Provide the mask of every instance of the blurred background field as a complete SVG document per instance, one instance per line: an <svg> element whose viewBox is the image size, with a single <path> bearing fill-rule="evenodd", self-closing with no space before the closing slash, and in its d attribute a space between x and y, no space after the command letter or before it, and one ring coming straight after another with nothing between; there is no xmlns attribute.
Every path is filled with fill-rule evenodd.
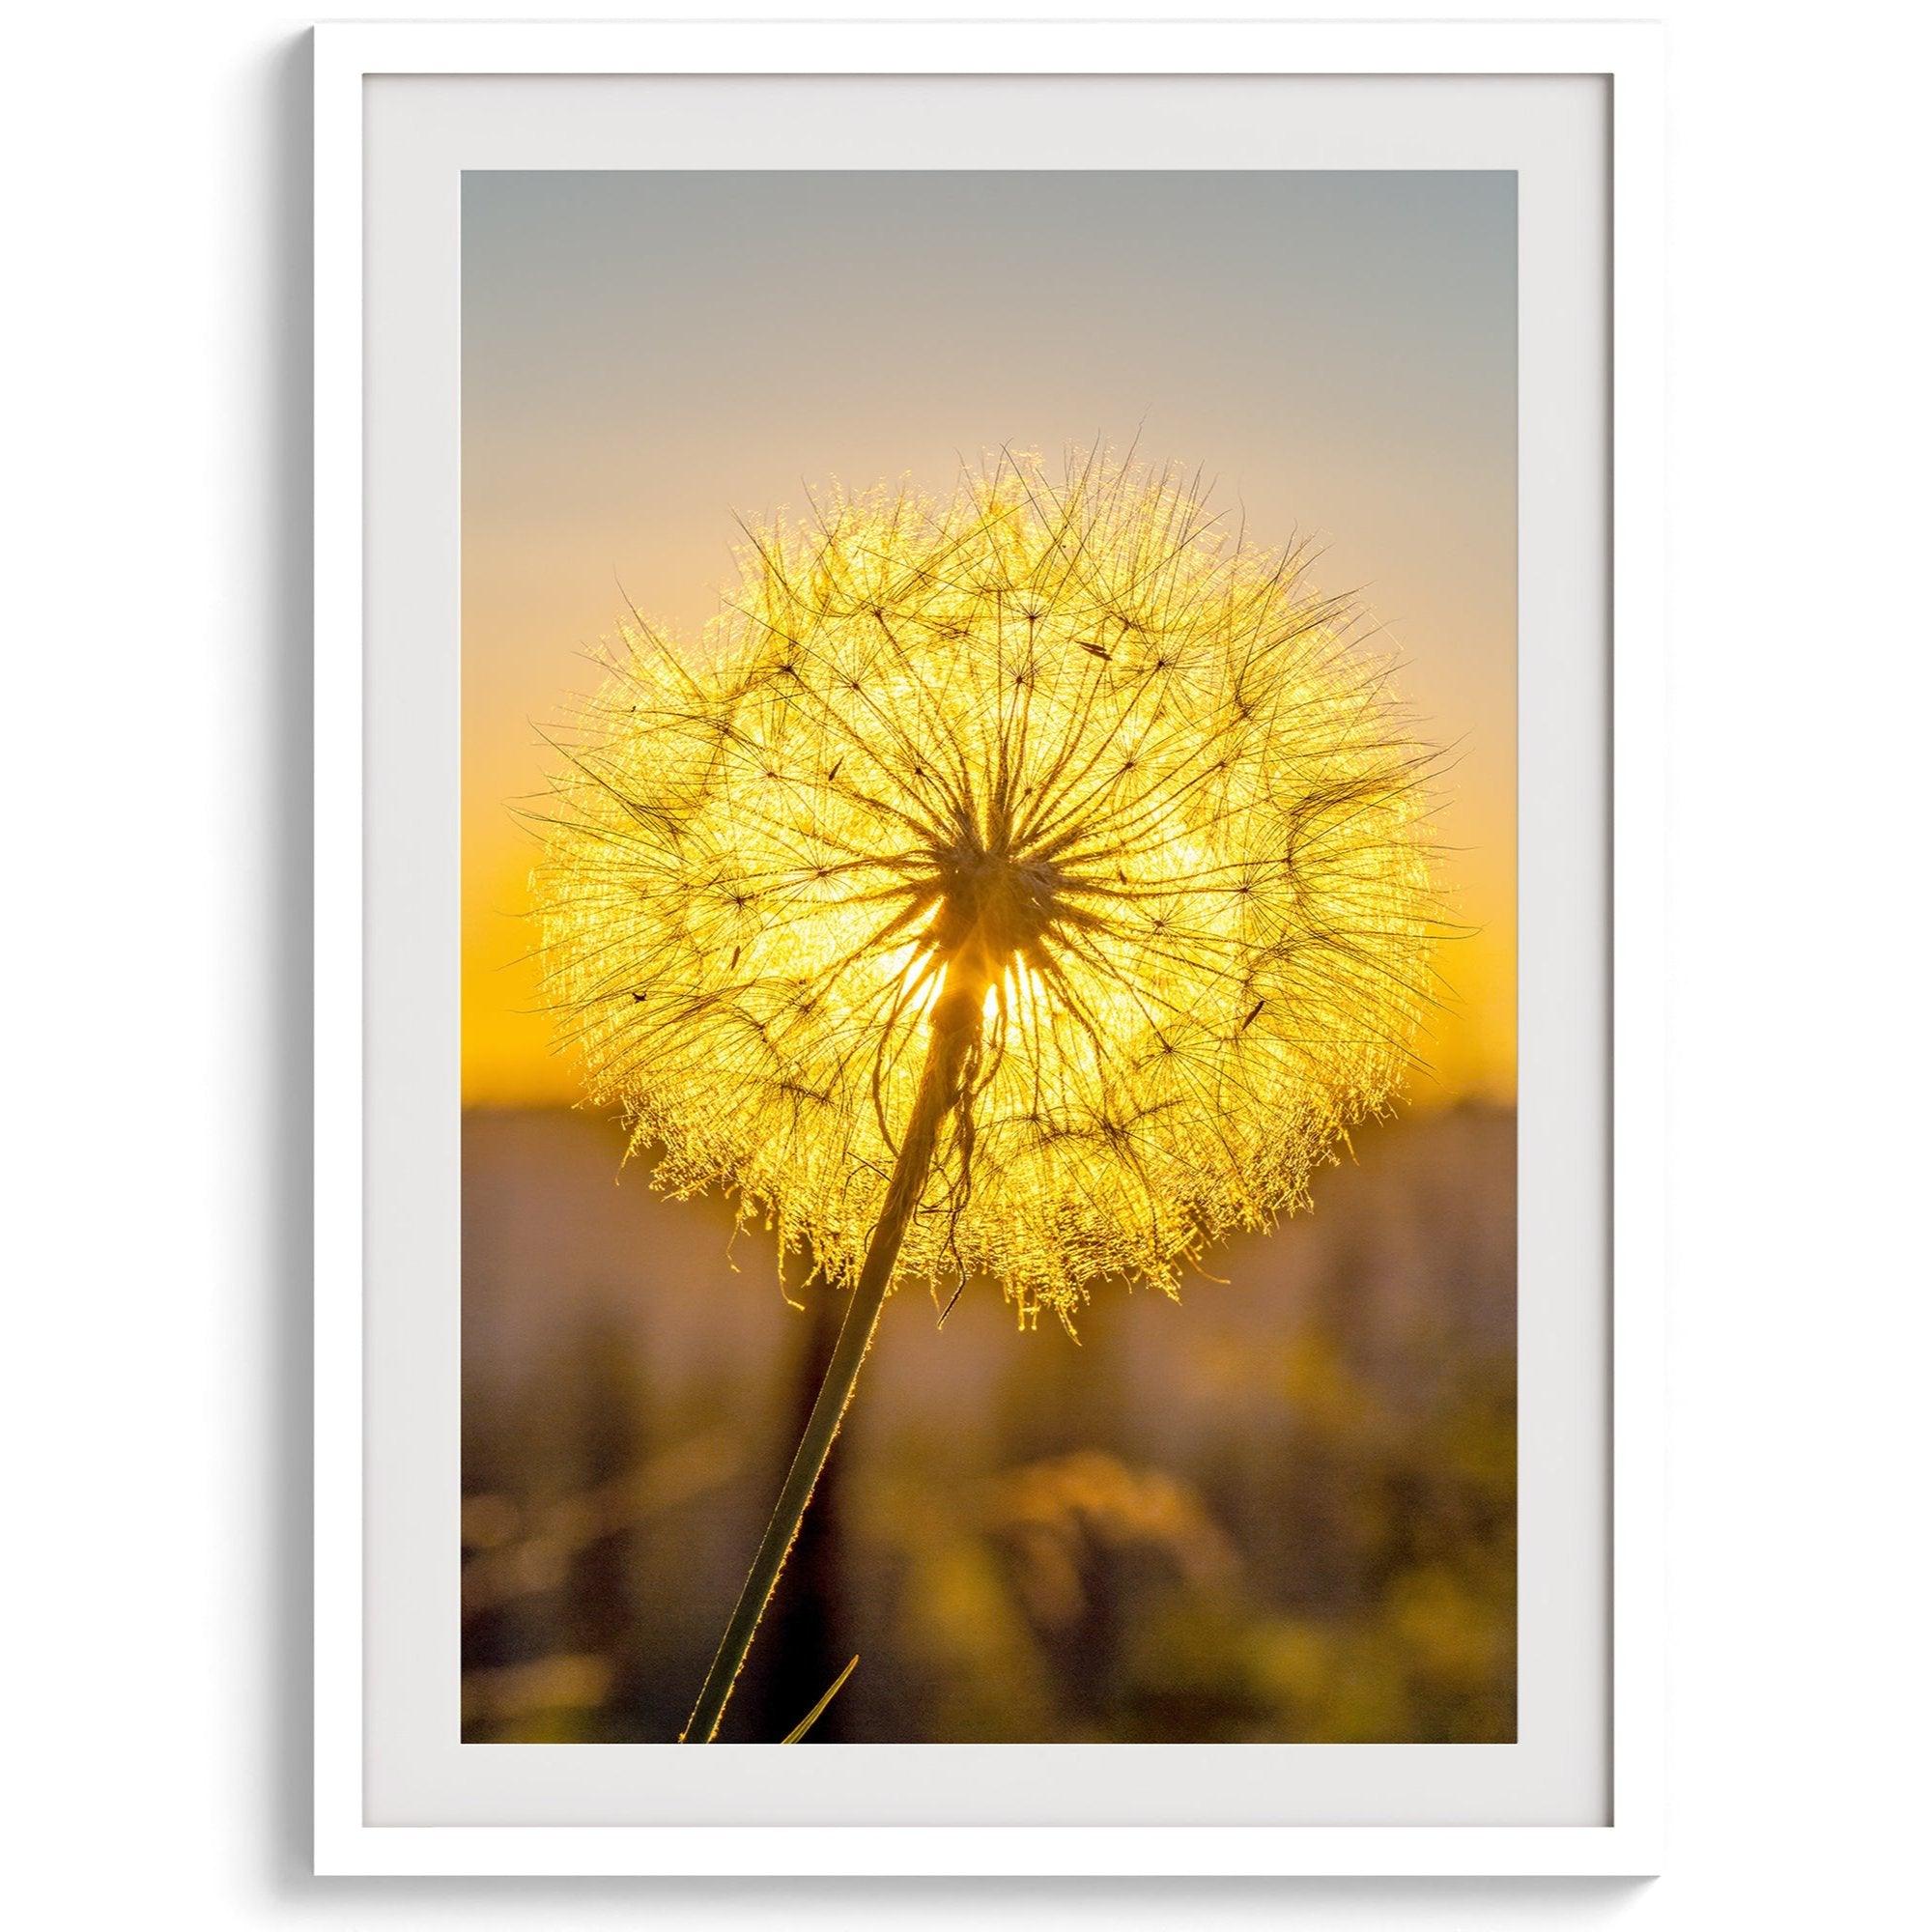
<svg viewBox="0 0 1932 1932"><path fill-rule="evenodd" d="M721 1741L778 1741L858 1652L861 1665L810 1735L813 1742L1504 1742L1516 1724L1515 1115L1474 1099L1358 1132L1352 1158L1318 1178L1315 1212L1216 1251L1182 1301L1103 1289L1079 1320L1077 1345L1050 1321L1022 1335L995 1291L970 1284L947 1319L919 1292L891 1301L852 1410L726 1719ZM661 1201L612 1123L580 1112L471 1108L464 1127L464 1736L470 1741L670 1741L680 1729L738 1588L838 1323L838 1298L813 1290L803 1312L785 1304L769 1240L733 1228L724 1203Z"/></svg>

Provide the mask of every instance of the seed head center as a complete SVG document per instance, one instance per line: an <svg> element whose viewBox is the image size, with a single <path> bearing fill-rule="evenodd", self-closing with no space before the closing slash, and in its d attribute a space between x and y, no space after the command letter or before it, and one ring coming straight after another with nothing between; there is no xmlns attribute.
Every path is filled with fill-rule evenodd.
<svg viewBox="0 0 1932 1932"><path fill-rule="evenodd" d="M1063 879L1053 864L983 845L978 839L957 843L935 854L941 904L931 931L934 951L947 961L950 980L979 986L992 986L1015 960L1037 961L1052 925Z"/></svg>

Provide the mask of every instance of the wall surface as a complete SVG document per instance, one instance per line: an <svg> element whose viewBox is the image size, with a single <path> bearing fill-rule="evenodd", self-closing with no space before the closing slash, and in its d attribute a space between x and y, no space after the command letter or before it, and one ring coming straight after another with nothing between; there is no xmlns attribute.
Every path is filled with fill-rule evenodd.
<svg viewBox="0 0 1932 1932"><path fill-rule="evenodd" d="M1925 302L1922 290L1923 46L1892 6L1673 5L1671 311L1674 1081L1666 1114L1674 1178L1671 1855L1654 1884L1231 1885L1204 1897L1158 1885L923 1887L320 1883L306 1876L307 637L308 65L301 19L232 0L34 10L11 30L5 78L9 556L10 1034L10 1300L5 1659L14 1788L8 1883L29 1925L553 1924L564 1919L723 1924L1226 1923L1378 1924L1890 1925L1906 1918L1907 1838L1923 1817L1923 1252L1906 1215L1923 1194L1923 921ZM487 12L364 0L364 15Z"/></svg>

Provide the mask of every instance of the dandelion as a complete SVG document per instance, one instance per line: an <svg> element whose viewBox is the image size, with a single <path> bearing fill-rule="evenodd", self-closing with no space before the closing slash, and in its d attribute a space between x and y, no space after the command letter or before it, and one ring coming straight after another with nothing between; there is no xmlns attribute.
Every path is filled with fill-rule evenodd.
<svg viewBox="0 0 1932 1932"><path fill-rule="evenodd" d="M567 764L539 821L546 850L534 877L546 984L593 1102L617 1106L670 1194L724 1187L851 1299L817 1405L686 1737L710 1740L840 1420L889 1290L913 1281L950 1297L976 1277L1001 1284L1022 1322L1069 1315L1098 1282L1148 1283L1170 1293L1211 1240L1293 1210L1352 1122L1385 1110L1398 1091L1425 1005L1433 921L1424 783L1432 760L1389 690L1387 666L1352 642L1353 613L1308 587L1303 553L1254 549L1208 513L1179 478L1091 456L1050 480L1037 457L1004 457L937 500L901 488L834 496L810 518L749 530L738 582L696 651L634 622L561 748Z"/></svg>

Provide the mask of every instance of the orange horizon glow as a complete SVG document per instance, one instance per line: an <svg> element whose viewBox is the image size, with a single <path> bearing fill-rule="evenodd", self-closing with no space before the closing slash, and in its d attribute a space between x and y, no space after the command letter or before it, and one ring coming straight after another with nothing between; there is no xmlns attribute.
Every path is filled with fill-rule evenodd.
<svg viewBox="0 0 1932 1932"><path fill-rule="evenodd" d="M495 867L471 866L466 849L462 963L462 1102L467 1108L574 1107L582 1097L582 1078L573 1057L555 1050L530 951L527 883L536 849L514 825L497 842ZM1423 1064L1410 1078L1402 1099L1405 1108L1431 1109L1471 1100L1513 1105L1516 1096L1515 951L1507 936L1480 929L1443 944L1438 969L1453 982L1442 991L1443 1006L1426 1020L1416 1050Z"/></svg>

